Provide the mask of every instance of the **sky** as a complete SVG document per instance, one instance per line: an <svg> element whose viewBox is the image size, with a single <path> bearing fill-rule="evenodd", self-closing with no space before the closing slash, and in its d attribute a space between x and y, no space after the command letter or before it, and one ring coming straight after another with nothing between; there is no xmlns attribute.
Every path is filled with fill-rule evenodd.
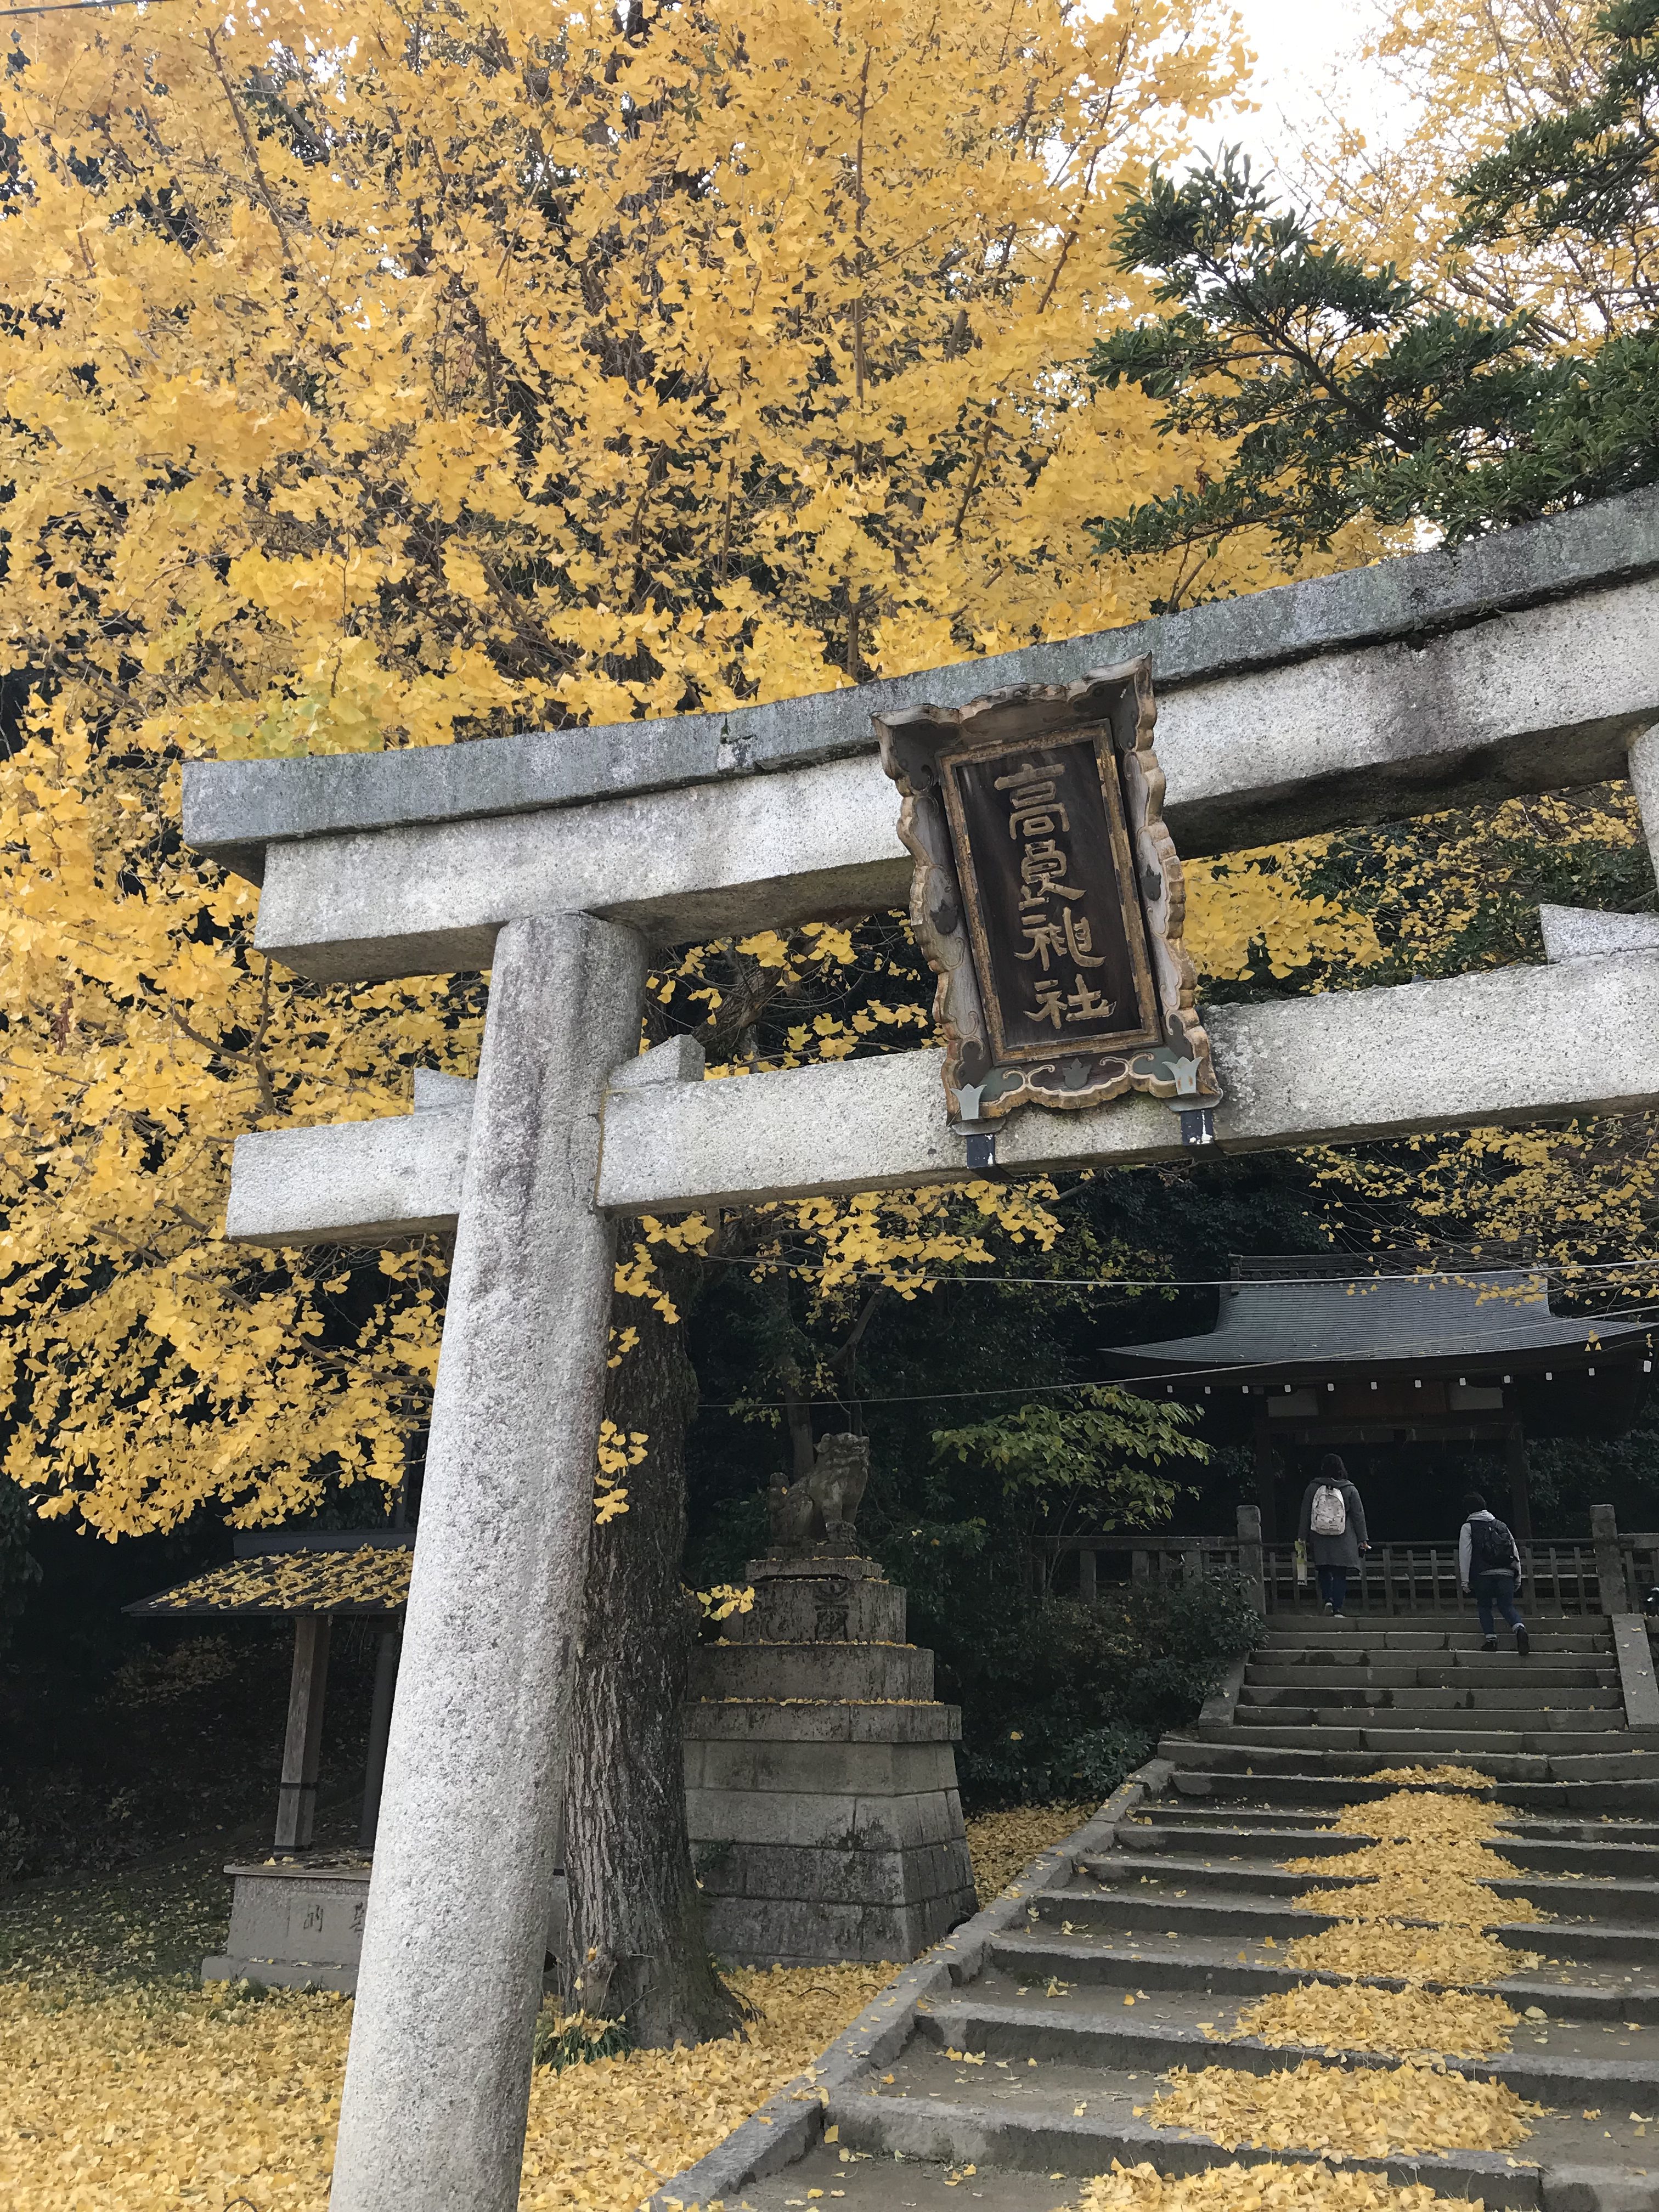
<svg viewBox="0 0 1659 2212"><path fill-rule="evenodd" d="M1209 140L1242 143L1259 170L1270 167L1281 149L1292 149L1316 127L1323 110L1322 96L1340 76L1343 87L1342 111L1371 134L1384 137L1399 107L1381 73L1358 62L1354 51L1382 12L1376 0L1232 0L1259 59L1255 90L1261 111L1204 134L1203 151L1215 150Z"/></svg>

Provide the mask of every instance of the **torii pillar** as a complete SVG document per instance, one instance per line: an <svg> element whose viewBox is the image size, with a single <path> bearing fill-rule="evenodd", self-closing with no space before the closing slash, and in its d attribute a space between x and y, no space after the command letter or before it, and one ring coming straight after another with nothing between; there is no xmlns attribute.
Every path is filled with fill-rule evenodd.
<svg viewBox="0 0 1659 2212"><path fill-rule="evenodd" d="M334 2170L331 2212L510 2212L517 2206L542 1974L569 1656L582 1601L614 1261L614 1230L595 1208L603 1095L611 1069L637 1051L645 964L643 943L630 929L573 914L510 921L497 936L435 1395Z"/></svg>

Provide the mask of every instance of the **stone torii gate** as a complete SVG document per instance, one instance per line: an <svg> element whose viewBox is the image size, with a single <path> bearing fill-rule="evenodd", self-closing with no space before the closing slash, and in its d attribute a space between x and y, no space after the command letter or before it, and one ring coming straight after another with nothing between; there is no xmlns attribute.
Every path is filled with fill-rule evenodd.
<svg viewBox="0 0 1659 2212"><path fill-rule="evenodd" d="M1006 686L1076 682L1103 665L1152 655L1170 827L1188 857L1491 797L1632 776L1652 842L1658 831L1659 495L1643 493L1474 544L925 675L730 713L396 753L191 766L185 778L186 842L264 885L255 943L310 979L354 981L488 967L493 976L477 1084L419 1078L411 1115L238 1140L226 1233L266 1245L383 1242L453 1230L455 1253L339 2133L333 2212L509 2212L516 2205L541 1972L566 1679L582 1587L617 1216L967 1179L966 1139L948 1124L936 1050L708 1084L687 1039L636 1057L647 947L906 903L911 873L870 719L927 702L952 708ZM1572 915L1554 923L1551 964L1206 1012L1224 1100L1214 1125L1224 1149L1291 1145L1659 1106L1659 920ZM1180 1150L1176 1115L1140 1096L1069 1115L1030 1108L1003 1130L1000 1165L1015 1173L1156 1161Z"/></svg>

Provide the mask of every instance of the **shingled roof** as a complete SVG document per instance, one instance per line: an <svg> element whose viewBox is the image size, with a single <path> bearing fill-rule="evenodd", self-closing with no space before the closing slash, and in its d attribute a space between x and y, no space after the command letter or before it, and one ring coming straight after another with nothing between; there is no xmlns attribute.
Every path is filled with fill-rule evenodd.
<svg viewBox="0 0 1659 2212"><path fill-rule="evenodd" d="M267 1617L314 1613L333 1616L380 1618L400 1612L406 1603L412 1566L412 1535L397 1541L362 1541L351 1547L338 1542L319 1547L286 1546L238 1559L179 1585L126 1606L123 1610L135 1617L170 1618L193 1615Z"/></svg>

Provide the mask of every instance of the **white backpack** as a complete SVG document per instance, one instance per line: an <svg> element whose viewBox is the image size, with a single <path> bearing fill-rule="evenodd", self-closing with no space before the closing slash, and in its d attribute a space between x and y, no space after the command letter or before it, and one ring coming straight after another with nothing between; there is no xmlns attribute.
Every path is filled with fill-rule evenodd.
<svg viewBox="0 0 1659 2212"><path fill-rule="evenodd" d="M1347 1521L1346 1503L1342 1492L1334 1486L1322 1485L1315 1492L1310 1515L1310 1531L1316 1536L1335 1537L1346 1534Z"/></svg>

